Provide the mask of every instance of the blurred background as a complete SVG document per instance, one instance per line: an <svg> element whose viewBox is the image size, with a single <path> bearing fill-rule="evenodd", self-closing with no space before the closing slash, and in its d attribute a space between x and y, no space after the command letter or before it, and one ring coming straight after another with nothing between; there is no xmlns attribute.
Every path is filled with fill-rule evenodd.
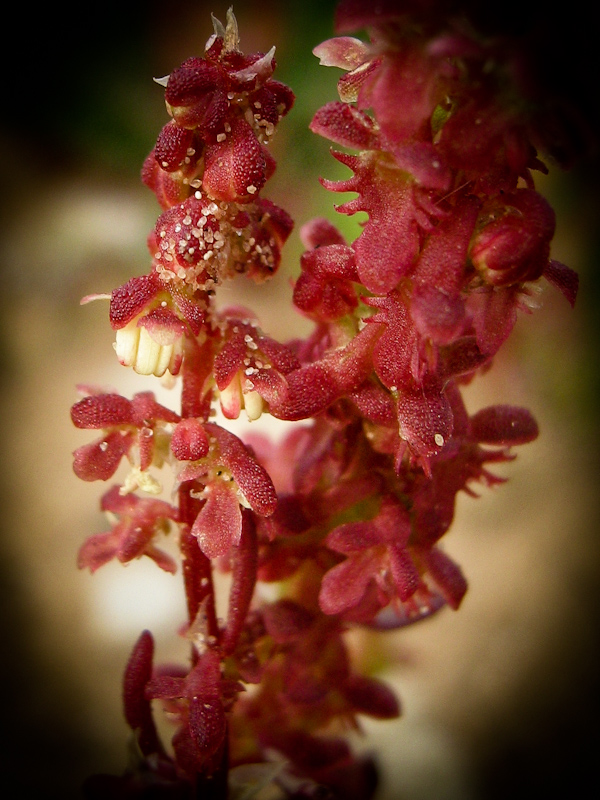
<svg viewBox="0 0 600 800"><path fill-rule="evenodd" d="M44 6L14 20L5 34L4 97L0 127L0 248L1 476L0 601L1 775L23 795L67 800L78 797L81 780L93 771L121 772L125 766L127 731L122 719L120 692L122 670L134 641L145 626L155 633L159 658L186 655L173 633L185 616L178 578L160 573L152 563L110 564L91 577L74 566L78 548L89 534L105 529L97 504L103 486L79 482L71 471L71 452L91 437L72 428L68 414L80 382L112 387L126 395L153 387L163 402L173 405L168 391L122 369L115 361L105 302L79 306L82 295L108 291L149 268L145 239L160 211L154 198L139 181L139 169L167 118L162 89L152 81L202 49L212 30L210 11L224 21L228 2L117 3L109 0L92 8ZM598 458L598 155L572 130L581 158L571 173L554 170L537 184L556 208L558 221L553 256L579 271L582 283L575 312L553 289L545 288L535 315L520 318L512 339L490 373L468 391L469 409L500 401L530 407L540 424L541 437L500 470L509 483L475 500L461 496L447 549L463 568L471 587L459 612L445 611L421 625L377 639L357 637L363 656L372 664L388 664L385 675L398 689L405 713L399 721L364 725L369 736L357 746L376 751L383 772L379 800L486 800L542 797L552 788L567 787L570 798L597 779L594 761L598 748L598 579L599 575ZM297 220L281 272L269 286L233 285L229 297L258 310L265 329L283 340L309 328L303 320L280 309L291 297L290 278L298 273L299 225L322 213L355 235L356 221L337 218L317 178L342 176L341 168L328 155L328 144L306 131L315 109L336 96L337 70L319 67L311 48L332 34L333 0L296 2L239 0L234 6L245 52L277 47L277 74L297 92L297 103L272 144L280 167L264 192ZM503 4L492 23L511 30L542 29L540 63L547 68L547 82L593 136L597 130L591 23L580 2L569 4L569 18L549 19L528 3Z"/></svg>

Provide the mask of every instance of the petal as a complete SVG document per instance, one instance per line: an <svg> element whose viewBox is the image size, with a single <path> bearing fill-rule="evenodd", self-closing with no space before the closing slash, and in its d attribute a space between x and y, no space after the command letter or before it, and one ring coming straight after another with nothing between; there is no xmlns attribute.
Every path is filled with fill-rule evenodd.
<svg viewBox="0 0 600 800"><path fill-rule="evenodd" d="M395 693L382 682L370 677L359 675L351 675L342 691L356 713L362 713L377 719L390 719L397 718L400 713L400 706Z"/></svg>
<svg viewBox="0 0 600 800"><path fill-rule="evenodd" d="M359 66L369 58L369 53L368 46L362 41L353 37L335 37L321 43L314 48L312 52L320 61L320 65L336 67L347 70L352 70Z"/></svg>
<svg viewBox="0 0 600 800"><path fill-rule="evenodd" d="M310 130L314 133L320 135L337 144L359 150L372 150L381 149L379 137L374 120L353 106L339 102L329 102L319 109L315 114L309 126Z"/></svg>
<svg viewBox="0 0 600 800"><path fill-rule="evenodd" d="M162 288L158 279L154 273L147 275L132 277L126 284L112 291L110 306L110 320L112 328L117 330L123 327L146 308L148 303L158 295Z"/></svg>
<svg viewBox="0 0 600 800"><path fill-rule="evenodd" d="M471 434L476 441L486 444L499 445L518 445L533 441L537 438L539 431L536 421L527 409L506 405L497 405L482 409L473 416L470 421L471 429Z"/></svg>
<svg viewBox="0 0 600 800"><path fill-rule="evenodd" d="M123 434L118 431L112 431L103 438L92 443L82 446L73 452L74 457L73 468L76 475L81 479L87 481L101 480L105 481L112 477L116 471L122 458L129 451L134 437L130 434Z"/></svg>
<svg viewBox="0 0 600 800"><path fill-rule="evenodd" d="M218 696L199 696L191 696L189 703L189 729L192 738L201 755L202 761L206 760L220 748L225 738L227 728L226 719L221 700Z"/></svg>
<svg viewBox="0 0 600 800"><path fill-rule="evenodd" d="M267 165L262 147L249 124L243 119L237 118L225 140L207 148L205 156L205 168L203 176L203 189L213 199L231 202L247 200L261 189L267 178Z"/></svg>
<svg viewBox="0 0 600 800"><path fill-rule="evenodd" d="M139 392L134 395L131 401L134 413L135 420L135 424L139 426L148 425L150 421L156 421L177 422L181 419L177 413L160 404L156 401L154 393L150 391Z"/></svg>
<svg viewBox="0 0 600 800"><path fill-rule="evenodd" d="M388 550L392 575L394 580L399 599L405 601L414 594L418 587L420 582L420 577L418 571L408 553L402 546L396 545L390 545Z"/></svg>
<svg viewBox="0 0 600 800"><path fill-rule="evenodd" d="M118 548L118 536L112 531L101 533L90 536L80 548L77 559L77 565L79 569L83 569L88 568L92 574L99 568L110 561L116 556Z"/></svg>
<svg viewBox="0 0 600 800"><path fill-rule="evenodd" d="M171 449L176 458L180 461L196 461L206 456L209 449L209 443L207 435L201 423L196 418L190 418L181 421L176 425L171 438Z"/></svg>
<svg viewBox="0 0 600 800"><path fill-rule="evenodd" d="M490 356L496 353L500 347L510 334L517 318L518 287L502 287L495 289L491 287L486 291L472 292L467 301L467 308L472 312L478 345L482 353Z"/></svg>
<svg viewBox="0 0 600 800"><path fill-rule="evenodd" d="M191 534L197 538L200 549L207 557L212 559L225 555L233 545L237 545L240 539L242 527L242 516L239 503L233 488L226 485L221 481L217 481L208 485L205 490L206 500L191 529Z"/></svg>
<svg viewBox="0 0 600 800"><path fill-rule="evenodd" d="M220 452L220 460L230 471L239 489L252 509L262 516L269 516L274 512L277 502L277 496L272 482L268 474L256 460L237 436L213 423L205 423L205 430L218 441Z"/></svg>
<svg viewBox="0 0 600 800"><path fill-rule="evenodd" d="M374 566L379 564L370 554L357 554L349 557L328 571L323 578L319 596L319 604L323 613L331 615L338 614L355 607L360 603L375 572Z"/></svg>
<svg viewBox="0 0 600 800"><path fill-rule="evenodd" d="M456 610L459 606L467 590L467 583L458 565L443 552L436 547L430 550L422 551L418 555L425 563L428 573L450 607Z"/></svg>
<svg viewBox="0 0 600 800"><path fill-rule="evenodd" d="M99 394L86 397L74 404L71 410L71 418L74 425L79 428L86 429L97 429L106 428L110 426L130 424L133 422L133 412L131 402L118 394Z"/></svg>
<svg viewBox="0 0 600 800"><path fill-rule="evenodd" d="M398 414L399 428L401 437L407 441L411 450L415 455L429 457L437 454L441 451L452 434L453 424L453 417L450 405L444 394L435 387L423 387L413 390L403 390L398 397Z"/></svg>
<svg viewBox="0 0 600 800"><path fill-rule="evenodd" d="M157 140L154 153L156 160L162 169L170 172L176 170L182 166L187 155L187 151L191 144L193 139L193 131L180 127L174 120L170 120L162 129Z"/></svg>
<svg viewBox="0 0 600 800"><path fill-rule="evenodd" d="M125 718L131 729L137 733L137 742L143 755L147 756L156 753L163 754L164 750L158 737L152 714L150 702L145 695L145 687L152 675L152 664L154 649L154 641L149 631L144 630L133 649L127 664L124 677L123 691Z"/></svg>

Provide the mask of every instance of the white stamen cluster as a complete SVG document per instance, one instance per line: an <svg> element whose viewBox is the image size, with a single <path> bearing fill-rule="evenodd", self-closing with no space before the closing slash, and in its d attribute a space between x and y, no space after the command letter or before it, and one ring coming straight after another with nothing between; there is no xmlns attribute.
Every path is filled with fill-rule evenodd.
<svg viewBox="0 0 600 800"><path fill-rule="evenodd" d="M154 375L161 378L168 370L171 374L178 374L181 362L183 345L181 338L170 344L161 344L155 341L145 327L137 324L142 315L138 315L122 328L117 330L114 346L119 362L124 366L131 366L136 373L144 375Z"/></svg>

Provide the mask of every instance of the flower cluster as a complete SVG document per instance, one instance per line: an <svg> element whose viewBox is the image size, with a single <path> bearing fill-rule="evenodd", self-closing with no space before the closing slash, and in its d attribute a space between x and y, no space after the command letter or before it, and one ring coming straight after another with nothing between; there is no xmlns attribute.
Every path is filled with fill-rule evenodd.
<svg viewBox="0 0 600 800"><path fill-rule="evenodd" d="M460 389L489 365L510 333L519 311L529 311L541 277L574 302L578 281L573 271L550 258L554 212L534 187L533 171L546 169L534 146L530 113L502 57L502 44L434 14L425 19L418 3L342 1L336 15L337 36L315 48L321 63L341 68L339 99L316 111L310 129L342 148L333 155L353 172L346 181L321 181L327 190L357 194L336 208L341 214L367 213L361 234L349 244L330 220L311 220L299 231L305 248L293 293L294 305L315 324L307 339L280 343L264 332L249 310L218 308L214 298L224 280L241 273L259 282L275 273L293 224L287 214L260 194L275 165L267 145L294 100L291 90L273 78L274 52L243 55L232 11L224 27L217 19L203 56L189 59L161 82L170 116L142 170L142 181L156 193L162 212L148 240L152 269L111 292L109 313L118 360L143 375L179 376L182 408L171 412L146 391L129 398L87 387L71 411L75 426L102 432L100 438L74 452L74 470L82 480L111 480L126 457L130 473L105 493L101 507L111 515L111 529L86 540L78 564L93 571L109 561L150 557L163 569L174 573L180 564L155 546L157 537L176 527L187 603L190 663L179 668L153 665L153 636L146 630L135 645L124 677L125 716L135 735L137 758L123 777L97 776L88 786L89 796L206 796L224 798L271 781L286 798L314 797L324 786L335 797L368 800L377 782L372 762L354 756L342 733L360 729L361 714L386 720L399 714L399 702L383 683L353 666L344 637L349 627L364 626L381 631L414 623L446 607L458 609L468 584L440 542L453 520L457 493L501 482L488 465L513 459L512 447L535 440L538 428L529 411L502 403L468 414ZM278 445L256 435L243 440L213 418L218 408L228 421L245 412L251 421L265 413L296 423ZM161 742L152 714L160 701L176 727L170 751ZM219 572L231 576L226 620L217 618L214 581ZM155 470L172 467L173 497L163 501ZM345 35L364 27L369 42Z"/></svg>

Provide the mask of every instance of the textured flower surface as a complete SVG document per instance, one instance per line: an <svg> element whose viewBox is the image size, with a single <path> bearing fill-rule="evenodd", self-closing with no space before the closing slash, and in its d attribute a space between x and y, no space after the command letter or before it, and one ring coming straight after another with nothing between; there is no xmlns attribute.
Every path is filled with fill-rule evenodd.
<svg viewBox="0 0 600 800"><path fill-rule="evenodd" d="M468 581L441 542L454 520L458 495L503 483L489 466L514 459L513 448L535 440L539 427L528 410L505 403L467 412L462 389L489 368L522 311L530 312L542 278L575 304L577 274L551 257L555 212L535 188L534 172L547 170L536 148L534 111L513 43L482 33L439 2L341 0L336 13L336 36L314 49L323 64L341 69L339 96L315 112L310 130L334 143L333 156L351 172L345 179L320 181L334 195L354 193L335 207L341 215L362 214L361 231L351 242L324 216L304 223L299 234L304 248L293 290L294 307L313 325L307 336L282 343L264 330L252 310L223 304L222 286L240 275L260 283L277 272L293 223L287 212L261 195L276 166L269 148L277 126L294 104L293 92L274 78L275 52L243 54L232 10L223 24L217 19L202 56L192 56L162 80L169 117L142 169L142 182L155 193L161 211L148 239L151 269L111 292L109 313L118 361L144 376L164 377L180 388L180 409L172 412L146 391L128 398L86 387L70 413L76 428L101 432L101 437L74 452L74 472L86 481L111 479L125 456L132 468L123 485L109 488L100 504L111 520L111 530L90 537L81 547L78 564L93 571L114 558L124 563L146 555L169 573L181 566L188 618L179 628L191 645L188 664L154 666L154 638L145 630L134 647L124 677L125 718L135 737L137 756L121 779L102 776L88 784L88 797L259 798L263 789L280 798L372 799L378 782L375 764L353 752L344 732L362 732L361 718L392 719L401 712L393 691L356 661L347 633L356 628L384 631L414 624L446 608L459 609ZM243 411L251 423L264 415L295 423L279 441L229 428ZM153 718L161 706L175 729L170 748L164 746ZM162 487L150 470L171 469L171 497L160 499ZM157 537L172 530L175 557L156 548ZM365 40L349 35L366 29Z"/></svg>
<svg viewBox="0 0 600 800"><path fill-rule="evenodd" d="M145 555L151 558L165 571L175 573L177 566L173 558L156 547L153 540L160 534L168 532L168 520L175 521L179 518L177 509L162 500L140 498L134 495L120 493L120 486L114 486L103 496L101 504L102 510L116 516L117 520L109 532L97 534L90 536L79 551L78 564L80 568L88 567L92 573L101 566L114 558L124 563Z"/></svg>

